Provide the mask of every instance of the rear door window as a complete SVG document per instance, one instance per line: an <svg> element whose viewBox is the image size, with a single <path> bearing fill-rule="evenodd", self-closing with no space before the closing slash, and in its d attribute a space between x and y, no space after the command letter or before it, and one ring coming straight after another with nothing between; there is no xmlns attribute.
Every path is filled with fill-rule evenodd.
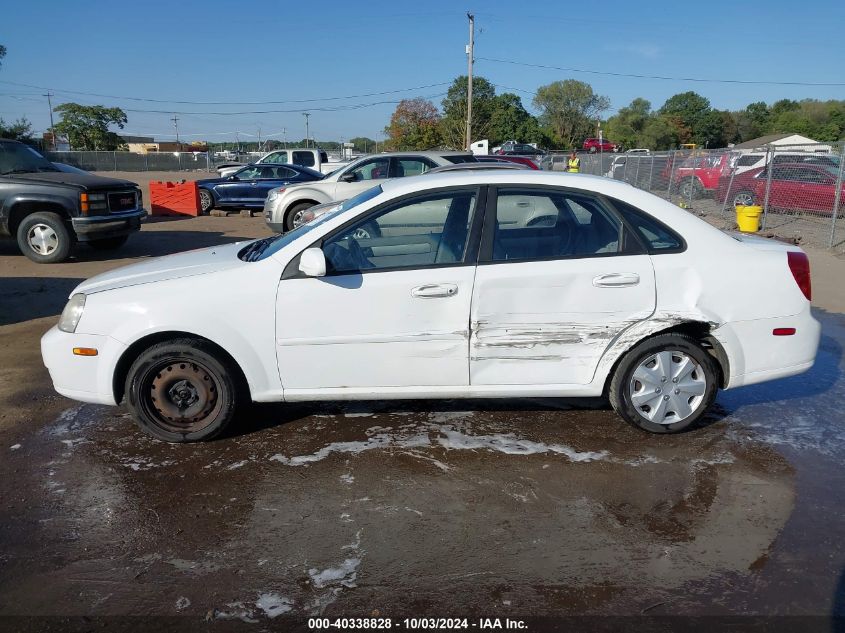
<svg viewBox="0 0 845 633"><path fill-rule="evenodd" d="M311 167L315 165L314 153L307 151L293 151L293 163L296 164Z"/></svg>

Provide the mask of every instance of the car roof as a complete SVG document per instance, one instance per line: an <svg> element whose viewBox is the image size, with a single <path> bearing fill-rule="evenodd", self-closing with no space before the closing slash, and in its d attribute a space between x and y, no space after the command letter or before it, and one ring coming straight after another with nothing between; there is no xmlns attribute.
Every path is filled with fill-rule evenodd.
<svg viewBox="0 0 845 633"><path fill-rule="evenodd" d="M439 157L446 156L463 155L470 156L474 154L465 150L426 150L422 151L410 150L405 151L387 152L366 155L369 157L375 157L382 156L386 157L395 156L405 156L409 155L420 156L432 156Z"/></svg>

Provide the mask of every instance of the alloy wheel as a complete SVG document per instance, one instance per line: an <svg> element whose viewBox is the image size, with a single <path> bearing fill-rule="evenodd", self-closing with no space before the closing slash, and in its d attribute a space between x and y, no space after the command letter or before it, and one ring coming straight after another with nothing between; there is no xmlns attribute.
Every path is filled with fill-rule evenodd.
<svg viewBox="0 0 845 633"><path fill-rule="evenodd" d="M39 223L32 226L27 235L27 242L32 250L41 255L48 255L54 252L59 244L59 239L55 230L46 224Z"/></svg>

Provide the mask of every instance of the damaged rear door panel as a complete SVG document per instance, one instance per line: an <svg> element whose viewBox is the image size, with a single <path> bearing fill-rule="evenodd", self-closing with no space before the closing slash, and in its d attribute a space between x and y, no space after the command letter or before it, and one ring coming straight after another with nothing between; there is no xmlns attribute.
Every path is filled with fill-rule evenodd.
<svg viewBox="0 0 845 633"><path fill-rule="evenodd" d="M474 285L470 324L470 385L587 384L592 381L597 364L610 343L629 326L649 318L655 310L656 296L654 272L650 256L625 247L621 222L594 196L562 190L501 189L490 197L481 258ZM515 209L526 208L526 213L551 206L558 216L537 226L510 217Z"/></svg>

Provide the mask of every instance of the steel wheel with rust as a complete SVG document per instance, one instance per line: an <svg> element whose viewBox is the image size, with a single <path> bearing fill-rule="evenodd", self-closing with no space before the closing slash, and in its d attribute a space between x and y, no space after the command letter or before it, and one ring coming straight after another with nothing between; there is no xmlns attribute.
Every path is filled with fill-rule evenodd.
<svg viewBox="0 0 845 633"><path fill-rule="evenodd" d="M180 339L154 345L141 354L134 362L127 375L126 392L128 407L141 428L150 435L169 442L190 442L210 439L222 432L234 416L240 397L236 373L214 348L202 340Z"/></svg>

